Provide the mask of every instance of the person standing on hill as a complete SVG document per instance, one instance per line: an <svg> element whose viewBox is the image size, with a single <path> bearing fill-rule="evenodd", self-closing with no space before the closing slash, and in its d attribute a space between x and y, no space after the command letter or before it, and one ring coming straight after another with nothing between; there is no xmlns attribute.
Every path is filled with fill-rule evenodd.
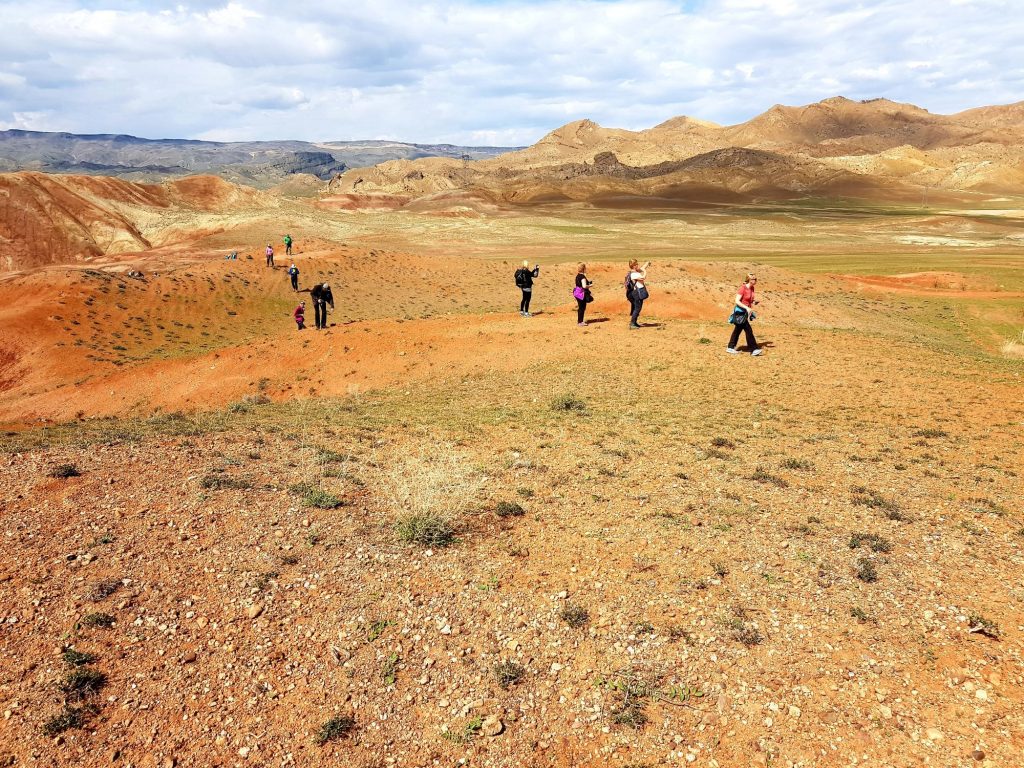
<svg viewBox="0 0 1024 768"><path fill-rule="evenodd" d="M286 255L292 255L292 245L293 241L290 234L286 234L283 239L284 244L286 249Z"/></svg>
<svg viewBox="0 0 1024 768"><path fill-rule="evenodd" d="M304 323L305 301L301 301L294 311L293 316L297 326L297 330L302 330L305 328Z"/></svg>
<svg viewBox="0 0 1024 768"><path fill-rule="evenodd" d="M730 321L734 326L727 349L729 354L738 354L736 347L741 330L745 335L746 344L751 350L751 355L758 356L762 354L762 349L758 346L750 323L755 317L753 307L759 303L755 298L755 291L757 280L756 276L750 272L735 297L735 307Z"/></svg>
<svg viewBox="0 0 1024 768"><path fill-rule="evenodd" d="M580 263L578 266L578 271L575 280L575 287L573 291L573 295L577 302L577 316L578 326L588 326L584 318L587 304L593 301L591 290L593 282L588 279L586 273L586 264Z"/></svg>
<svg viewBox="0 0 1024 768"><path fill-rule="evenodd" d="M629 328L634 329L642 327L637 323L644 302L649 296L646 284L647 277L646 272L650 265L649 261L641 267L636 259L629 261L629 271L625 279L626 296L631 306L631 312Z"/></svg>
<svg viewBox="0 0 1024 768"><path fill-rule="evenodd" d="M266 262L267 266L272 267L274 266L274 251L271 243L268 243L266 247Z"/></svg>
<svg viewBox="0 0 1024 768"><path fill-rule="evenodd" d="M531 271L528 266L529 262L524 260L521 267L515 272L515 284L521 289L522 295L520 307L520 314L525 317L532 317L529 310L532 293L533 279L539 278L539 265L535 265L534 269Z"/></svg>
<svg viewBox="0 0 1024 768"><path fill-rule="evenodd" d="M331 289L328 283L324 282L315 286L310 292L314 304L315 324L318 330L327 328L327 305L329 304L333 312L335 306Z"/></svg>
<svg viewBox="0 0 1024 768"><path fill-rule="evenodd" d="M300 272L294 263L292 263L287 272L287 273L290 278L293 291L298 291L298 279Z"/></svg>

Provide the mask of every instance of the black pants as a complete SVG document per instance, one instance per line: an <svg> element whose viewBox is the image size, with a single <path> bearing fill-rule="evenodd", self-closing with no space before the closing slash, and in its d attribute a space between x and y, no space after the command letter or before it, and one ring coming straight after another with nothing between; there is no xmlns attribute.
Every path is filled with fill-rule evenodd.
<svg viewBox="0 0 1024 768"><path fill-rule="evenodd" d="M629 296L631 307L631 325L638 325L638 318L641 312L644 301L644 299L639 298L635 292L632 292Z"/></svg>
<svg viewBox="0 0 1024 768"><path fill-rule="evenodd" d="M520 312L529 312L529 308L532 295L532 290L521 289L522 291L522 297L520 307Z"/></svg>
<svg viewBox="0 0 1024 768"><path fill-rule="evenodd" d="M292 247L290 243L286 245L286 255L291 255L292 253Z"/></svg>
<svg viewBox="0 0 1024 768"><path fill-rule="evenodd" d="M315 325L317 329L327 328L327 303L324 301L314 300Z"/></svg>
<svg viewBox="0 0 1024 768"><path fill-rule="evenodd" d="M293 288L294 292L298 290L298 275L292 275L291 278L291 284Z"/></svg>
<svg viewBox="0 0 1024 768"><path fill-rule="evenodd" d="M266 257L266 262L267 266L274 266L274 259L273 255L268 254Z"/></svg>
<svg viewBox="0 0 1024 768"><path fill-rule="evenodd" d="M758 348L749 320L745 320L741 325L734 325L730 340L728 345L730 349L735 349L741 331L744 332L747 345L751 351Z"/></svg>
<svg viewBox="0 0 1024 768"><path fill-rule="evenodd" d="M577 303L578 307L577 311L578 323L584 322L584 317L587 305L587 303L585 300L577 299Z"/></svg>

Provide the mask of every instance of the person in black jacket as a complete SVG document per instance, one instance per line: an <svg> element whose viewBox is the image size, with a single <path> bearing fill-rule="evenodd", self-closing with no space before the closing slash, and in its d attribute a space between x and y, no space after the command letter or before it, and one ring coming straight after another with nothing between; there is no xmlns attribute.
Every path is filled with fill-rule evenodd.
<svg viewBox="0 0 1024 768"><path fill-rule="evenodd" d="M323 284L318 284L311 289L310 294L314 305L315 321L316 329L327 329L327 305L329 304L333 312L335 306L331 289L328 283L324 282Z"/></svg>
<svg viewBox="0 0 1024 768"><path fill-rule="evenodd" d="M531 271L528 266L529 262L524 260L520 269L515 272L515 279L516 285L522 290L522 297L520 307L520 314L525 317L532 317L529 309L532 293L533 279L539 278L539 265L535 265L534 269Z"/></svg>

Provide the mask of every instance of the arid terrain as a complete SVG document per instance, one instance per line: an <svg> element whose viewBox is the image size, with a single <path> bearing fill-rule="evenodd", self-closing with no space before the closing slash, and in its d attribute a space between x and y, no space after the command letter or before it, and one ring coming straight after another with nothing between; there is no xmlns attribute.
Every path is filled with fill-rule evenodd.
<svg viewBox="0 0 1024 768"><path fill-rule="evenodd" d="M784 135L677 121L669 129L744 146L703 145L665 155L631 154L605 135L585 152L558 154L543 142L515 157L444 166L437 158L384 166L335 179L261 191L205 176L158 184L22 172L0 176L0 532L0 766L343 766L640 767L1016 766L1024 749L1024 553L1020 436L1024 420L1024 196L1010 175L1002 188L867 175L850 157L875 165L892 146L928 143L929 162L972 131L1012 149L1017 122L998 123L1005 109L916 124L893 136L867 122L855 152L829 128L835 152L780 150ZM735 287L750 270L758 274L760 357L725 354ZM296 330L290 313L314 283L327 280L336 299L328 330ZM630 332L621 281L629 258L653 261L642 329ZM540 265L531 318L521 318L512 273L523 258ZM580 260L596 284L587 328L577 327L571 287ZM284 268L295 261L301 290L293 293ZM283 234L296 237L294 259L284 257ZM278 253L273 269L263 262L267 241ZM665 174L636 169L678 163Z"/></svg>

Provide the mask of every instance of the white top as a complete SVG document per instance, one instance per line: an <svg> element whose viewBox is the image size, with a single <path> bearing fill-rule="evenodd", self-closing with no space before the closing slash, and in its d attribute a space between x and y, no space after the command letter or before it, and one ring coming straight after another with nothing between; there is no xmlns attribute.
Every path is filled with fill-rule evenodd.
<svg viewBox="0 0 1024 768"><path fill-rule="evenodd" d="M644 286L644 282L646 278L646 274L645 271L632 271L630 274L630 278L636 286Z"/></svg>

